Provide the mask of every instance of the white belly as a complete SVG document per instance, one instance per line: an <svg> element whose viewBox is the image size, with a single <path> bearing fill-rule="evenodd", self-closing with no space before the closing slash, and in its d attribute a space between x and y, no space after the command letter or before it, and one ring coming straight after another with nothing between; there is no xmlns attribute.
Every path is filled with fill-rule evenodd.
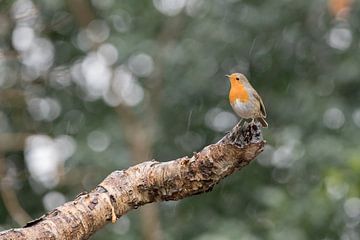
<svg viewBox="0 0 360 240"><path fill-rule="evenodd" d="M246 103L239 101L241 100L236 100L232 106L233 109L238 116L245 119L256 118L259 110L256 109L259 107L252 103L254 101L249 101Z"/></svg>

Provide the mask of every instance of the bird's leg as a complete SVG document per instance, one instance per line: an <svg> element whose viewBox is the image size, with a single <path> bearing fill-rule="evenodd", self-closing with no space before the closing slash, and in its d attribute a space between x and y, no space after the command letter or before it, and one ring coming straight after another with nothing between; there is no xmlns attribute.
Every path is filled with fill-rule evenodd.
<svg viewBox="0 0 360 240"><path fill-rule="evenodd" d="M243 121L243 118L241 118L238 124L241 125Z"/></svg>

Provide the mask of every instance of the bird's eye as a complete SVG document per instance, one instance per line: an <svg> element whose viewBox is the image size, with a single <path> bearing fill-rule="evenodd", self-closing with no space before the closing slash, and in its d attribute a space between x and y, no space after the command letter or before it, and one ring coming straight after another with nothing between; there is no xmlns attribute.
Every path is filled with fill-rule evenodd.
<svg viewBox="0 0 360 240"><path fill-rule="evenodd" d="M236 80L239 80L238 76L237 78L236 76Z"/></svg>

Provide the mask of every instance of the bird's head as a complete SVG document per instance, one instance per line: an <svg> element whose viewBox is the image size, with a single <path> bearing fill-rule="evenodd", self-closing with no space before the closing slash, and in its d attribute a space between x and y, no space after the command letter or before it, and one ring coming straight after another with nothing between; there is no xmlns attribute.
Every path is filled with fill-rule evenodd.
<svg viewBox="0 0 360 240"><path fill-rule="evenodd" d="M233 73L229 75L226 75L226 77L228 77L231 83L235 85L239 83L243 84L248 83L248 81L244 74L238 73Z"/></svg>

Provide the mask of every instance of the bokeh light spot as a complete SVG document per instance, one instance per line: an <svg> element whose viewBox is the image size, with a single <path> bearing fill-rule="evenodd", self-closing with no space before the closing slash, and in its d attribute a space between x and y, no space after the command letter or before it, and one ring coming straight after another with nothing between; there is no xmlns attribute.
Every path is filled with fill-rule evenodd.
<svg viewBox="0 0 360 240"><path fill-rule="evenodd" d="M55 191L51 191L47 193L46 193L42 200L43 202L43 204L46 210L49 211L61 205L66 202L66 198L65 197L62 193Z"/></svg>
<svg viewBox="0 0 360 240"><path fill-rule="evenodd" d="M356 126L360 128L360 109L356 109L353 113L352 116L353 120L356 125Z"/></svg>
<svg viewBox="0 0 360 240"><path fill-rule="evenodd" d="M102 20L92 20L94 21L90 22L86 30L86 33L90 40L91 40L96 43L100 43L105 41L109 37L110 33L110 30L106 22Z"/></svg>
<svg viewBox="0 0 360 240"><path fill-rule="evenodd" d="M345 213L351 218L360 218L360 199L355 197L351 198L350 198L345 201L344 206Z"/></svg>
<svg viewBox="0 0 360 240"><path fill-rule="evenodd" d="M141 86L137 82L137 81L129 70L123 66L119 66L115 71L115 75L112 84L112 90L114 94L109 98L104 99L111 100L108 104L116 106L122 102L130 106L135 106L142 101L144 96L144 92Z"/></svg>
<svg viewBox="0 0 360 240"><path fill-rule="evenodd" d="M128 64L129 68L136 76L141 77L146 77L150 75L153 71L154 67L154 62L151 56L147 54L143 53L139 53L139 54L132 55L129 59L129 63Z"/></svg>
<svg viewBox="0 0 360 240"><path fill-rule="evenodd" d="M109 135L102 131L96 130L98 131L93 131L88 134L87 139L87 143L88 145L93 151L98 152L102 152L106 150L109 146L111 142Z"/></svg>
<svg viewBox="0 0 360 240"><path fill-rule="evenodd" d="M342 27L336 27L331 30L329 35L328 38L328 44L332 47L340 50L344 50L348 49L352 42L352 33L348 28Z"/></svg>
<svg viewBox="0 0 360 240"><path fill-rule="evenodd" d="M325 125L325 126L331 129L338 129L342 127L344 125L345 121L345 117L342 111L338 108L337 108L333 107L335 108L330 108L324 112L323 121Z"/></svg>
<svg viewBox="0 0 360 240"><path fill-rule="evenodd" d="M213 108L206 113L205 120L205 124L212 129L219 132L224 132L228 130L235 125L238 120L236 116L231 112L223 111L222 109L218 108Z"/></svg>
<svg viewBox="0 0 360 240"><path fill-rule="evenodd" d="M20 27L16 27L12 35L12 42L14 47L19 51L25 51L29 49L30 48L35 36L33 29L29 27L23 26L18 26Z"/></svg>
<svg viewBox="0 0 360 240"><path fill-rule="evenodd" d="M186 0L153 0L153 1L155 8L163 14L169 16L174 16L180 13L181 11L184 7L186 3Z"/></svg>
<svg viewBox="0 0 360 240"><path fill-rule="evenodd" d="M32 135L26 139L25 148L25 158L27 166L31 175L36 181L40 183L44 186L48 188L53 188L58 184L60 175L59 171L61 167L64 163L71 155L75 150L75 141L67 141L70 139L67 137L60 137L60 139L52 139L51 137L44 135ZM63 147L66 145L69 146L70 144L74 144L69 151L64 151Z"/></svg>
<svg viewBox="0 0 360 240"><path fill-rule="evenodd" d="M110 84L110 79L112 74L104 58L97 54L93 53L89 53L82 62L81 67L81 72L85 79L85 83L81 83L85 88L89 97L96 99L100 97L107 91Z"/></svg>
<svg viewBox="0 0 360 240"><path fill-rule="evenodd" d="M30 113L33 119L37 121L46 121L50 122L54 120L59 116L61 112L61 108L60 104L56 99L50 98L32 98L27 101L28 106L28 110Z"/></svg>
<svg viewBox="0 0 360 240"><path fill-rule="evenodd" d="M97 53L103 57L108 65L112 65L117 61L118 57L118 52L114 45L107 43L103 44L98 48L98 49Z"/></svg>

